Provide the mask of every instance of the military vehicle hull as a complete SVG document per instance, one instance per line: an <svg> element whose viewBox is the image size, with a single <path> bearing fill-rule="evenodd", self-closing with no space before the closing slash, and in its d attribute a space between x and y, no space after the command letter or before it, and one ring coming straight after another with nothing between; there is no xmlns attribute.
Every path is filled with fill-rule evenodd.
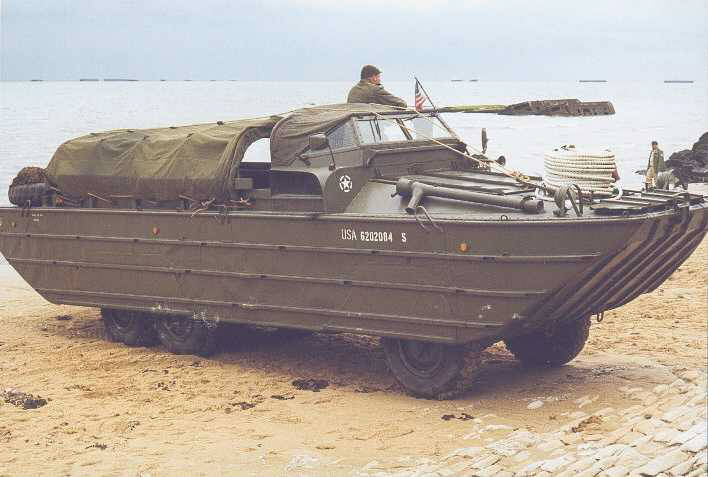
<svg viewBox="0 0 708 477"><path fill-rule="evenodd" d="M687 208L631 217L514 220L506 216L483 220L436 216L430 223L403 215L324 214L252 212L187 212L98 209L0 208L0 251L29 284L50 302L178 315L201 316L216 322L232 322L330 332L350 332L434 342L487 344L540 326L545 322L603 313L655 288L692 253L708 230L708 215L704 204Z"/></svg>
<svg viewBox="0 0 708 477"><path fill-rule="evenodd" d="M674 191L618 191L614 198L582 193L580 187L553 187L478 154L474 156L440 117L376 105L350 104L308 108L281 116L146 130L119 130L86 135L61 144L46 169L23 168L10 186L9 197L15 208L0 208L0 252L33 288L51 302L101 308L107 338L131 345L148 345L158 340L171 352L207 355L215 350L221 323L248 324L273 328L380 335L389 368L406 390L418 396L435 397L454 389L464 367L471 371L469 356L502 339L516 357L532 365L563 365L579 354L588 337L591 316L615 308L658 286L690 255L708 231L708 213L703 196ZM244 160L254 141L270 137L269 163Z"/></svg>

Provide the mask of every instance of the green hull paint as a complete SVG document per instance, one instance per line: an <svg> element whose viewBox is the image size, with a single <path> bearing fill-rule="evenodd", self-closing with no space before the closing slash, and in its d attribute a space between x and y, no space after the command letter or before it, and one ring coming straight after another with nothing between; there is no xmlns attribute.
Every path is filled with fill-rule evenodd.
<svg viewBox="0 0 708 477"><path fill-rule="evenodd" d="M365 217L359 214L304 215L246 212L229 214L176 212L87 209L0 209L0 250L30 285L51 302L190 315L203 312L212 320L338 332L343 331L444 342L490 342L548 319L562 318L547 304L570 287L571 293L558 306L577 300L577 306L566 307L565 316L577 316L585 311L599 312L619 304L626 296L609 297L592 303L589 310L575 295L590 278L606 275L605 279L619 281L629 275L613 276L609 273L640 248L680 232L689 245L672 240L674 252L689 253L705 233L706 208L695 207L689 223L675 225L670 212L658 217L602 220L506 221L437 220L442 232L427 232L408 216ZM647 278L627 287L628 294L645 291L651 281ZM667 264L646 256L644 271ZM460 252L462 242L468 245L468 252Z"/></svg>

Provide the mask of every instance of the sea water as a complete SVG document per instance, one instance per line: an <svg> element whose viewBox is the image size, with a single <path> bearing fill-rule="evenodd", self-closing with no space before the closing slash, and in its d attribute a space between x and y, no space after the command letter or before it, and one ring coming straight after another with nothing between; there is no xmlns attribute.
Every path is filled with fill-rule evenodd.
<svg viewBox="0 0 708 477"><path fill-rule="evenodd" d="M480 147L481 127L486 128L489 139L488 156L495 158L504 154L509 168L535 174L543 174L543 153L565 144L573 144L584 150L599 151L609 149L615 153L623 186L640 186L642 179L633 172L646 167L651 141L657 140L667 159L672 152L689 148L708 127L708 89L704 82L685 84L666 84L658 81L590 83L566 82L463 81L459 82L426 82L424 86L437 106L469 104L510 104L530 100L576 98L582 101L612 101L616 110L616 115L591 117L504 116L493 114L444 114L445 119L464 141L476 148ZM7 186L18 171L25 166L46 166L56 148L66 140L92 132L121 128L142 128L203 123L274 114L310 105L343 102L352 83L319 82L167 81L109 82L0 82L0 206L8 205ZM413 103L413 82L387 82L384 87L409 102Z"/></svg>

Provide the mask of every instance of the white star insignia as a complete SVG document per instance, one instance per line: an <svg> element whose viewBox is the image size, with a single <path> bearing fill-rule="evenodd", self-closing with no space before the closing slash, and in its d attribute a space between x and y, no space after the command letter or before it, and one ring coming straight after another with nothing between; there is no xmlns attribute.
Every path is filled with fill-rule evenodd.
<svg viewBox="0 0 708 477"><path fill-rule="evenodd" d="M340 189L344 192L349 192L351 191L353 187L353 183L349 175L344 175L340 177L339 181L339 185Z"/></svg>

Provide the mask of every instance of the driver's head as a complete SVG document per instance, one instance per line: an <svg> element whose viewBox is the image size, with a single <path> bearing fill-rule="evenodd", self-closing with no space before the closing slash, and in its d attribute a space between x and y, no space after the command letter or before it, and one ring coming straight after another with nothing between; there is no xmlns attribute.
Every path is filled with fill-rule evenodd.
<svg viewBox="0 0 708 477"><path fill-rule="evenodd" d="M366 80L372 83L376 84L380 84L381 78L381 71L376 67L372 65L366 65L362 67L361 74L361 79Z"/></svg>

